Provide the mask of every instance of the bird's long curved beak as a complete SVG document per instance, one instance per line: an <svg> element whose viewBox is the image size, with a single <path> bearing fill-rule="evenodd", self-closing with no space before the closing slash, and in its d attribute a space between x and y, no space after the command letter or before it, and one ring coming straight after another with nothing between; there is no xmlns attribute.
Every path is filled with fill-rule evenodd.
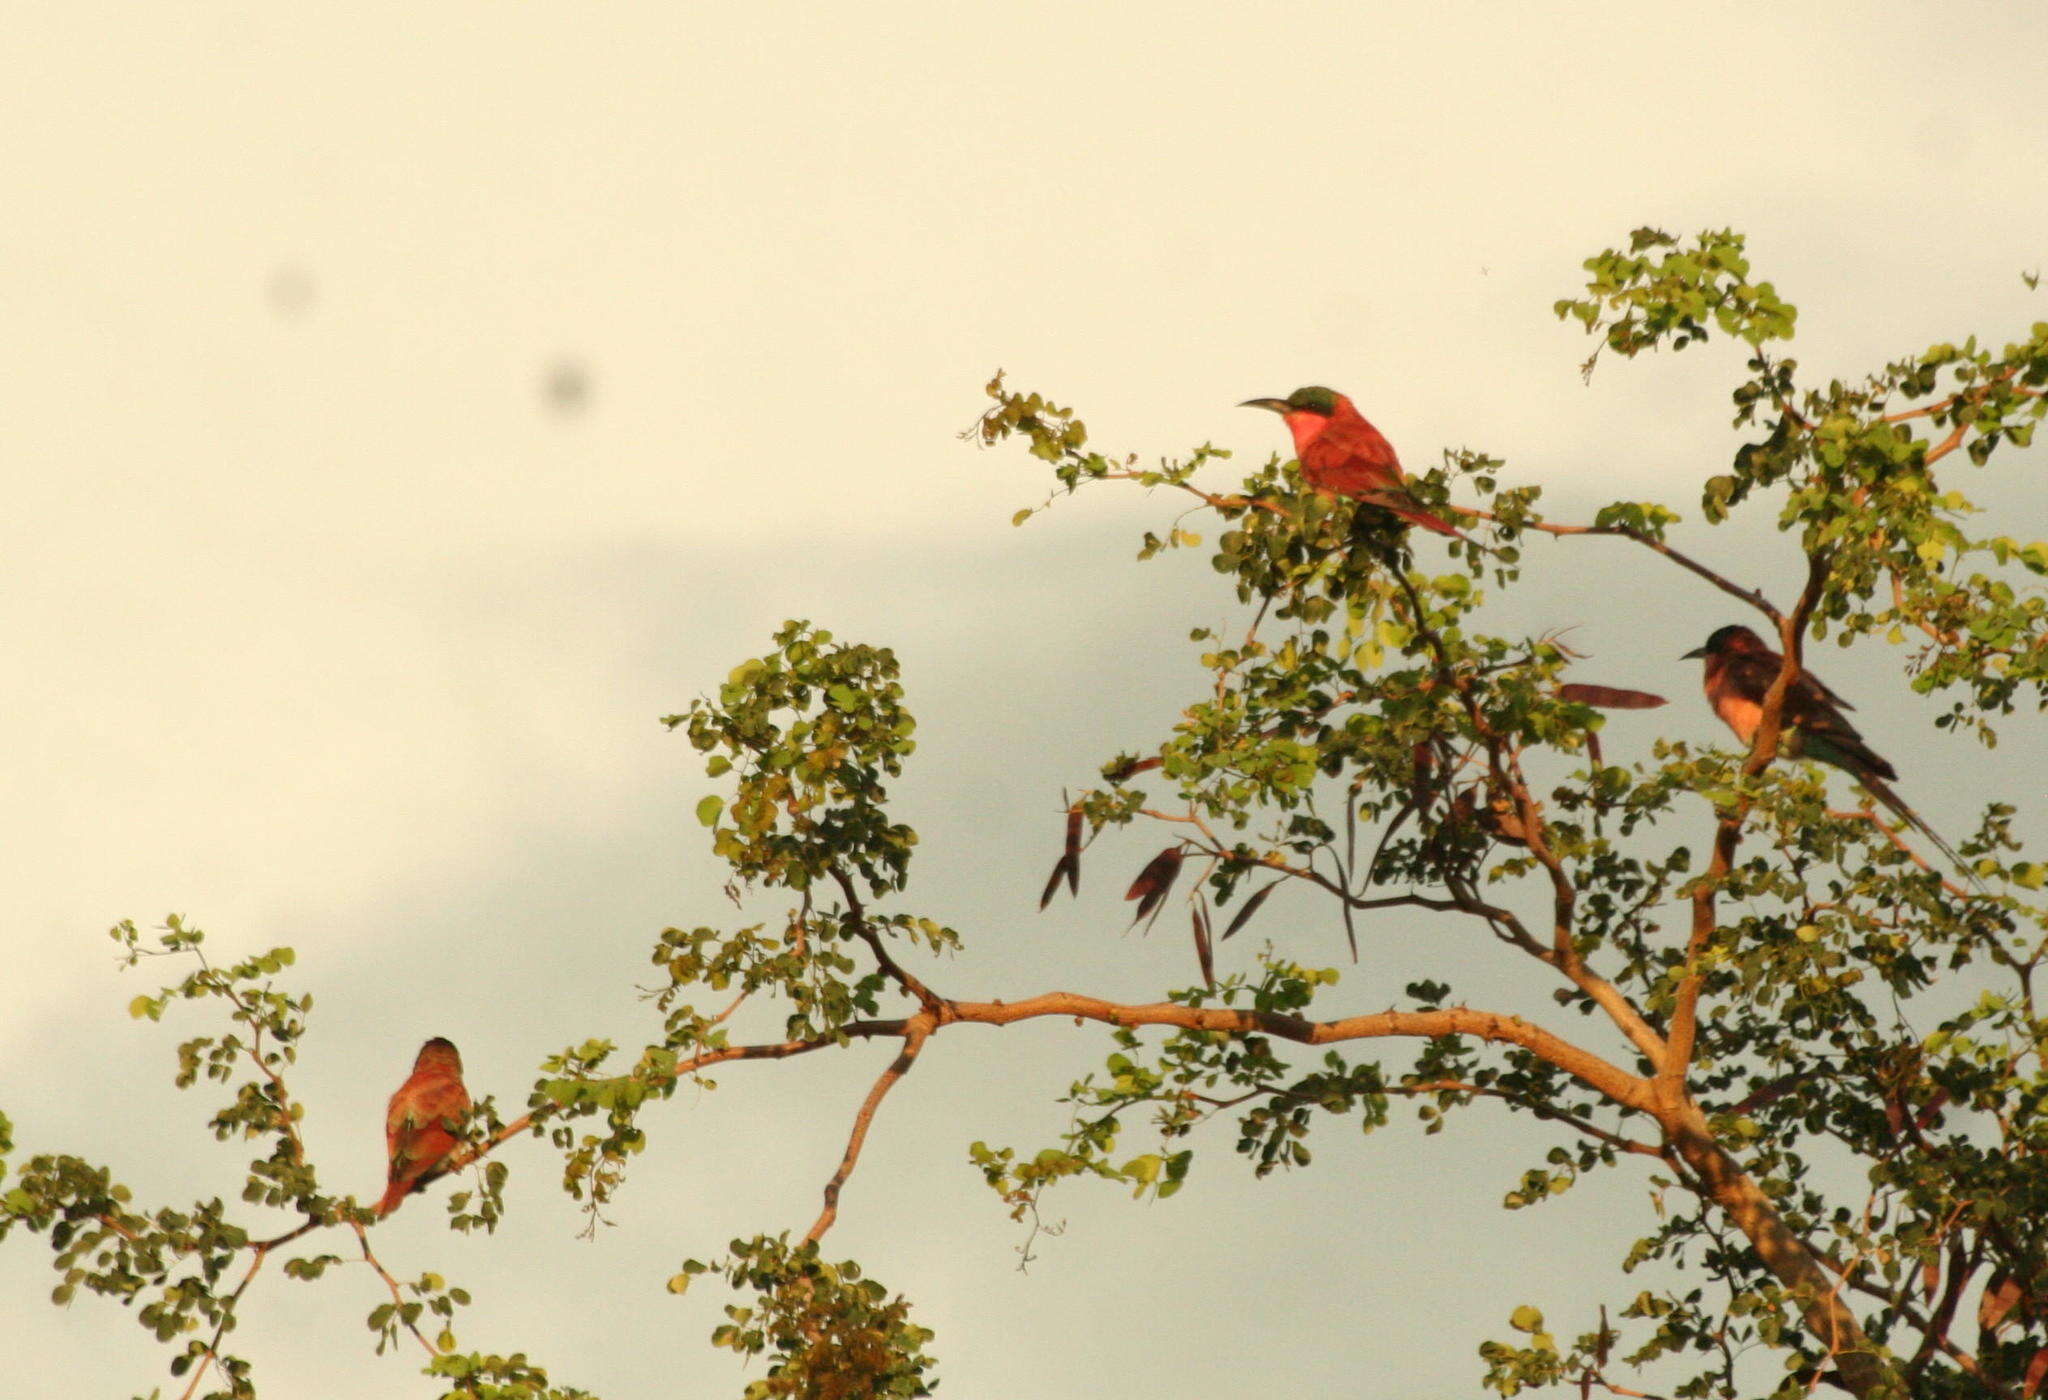
<svg viewBox="0 0 2048 1400"><path fill-rule="evenodd" d="M1271 398L1258 398L1242 402L1239 407L1254 407L1268 410L1284 415L1291 410L1285 399Z"/></svg>
<svg viewBox="0 0 2048 1400"><path fill-rule="evenodd" d="M1709 655L1708 648L1704 645L1684 654L1678 659L1704 659Z"/></svg>

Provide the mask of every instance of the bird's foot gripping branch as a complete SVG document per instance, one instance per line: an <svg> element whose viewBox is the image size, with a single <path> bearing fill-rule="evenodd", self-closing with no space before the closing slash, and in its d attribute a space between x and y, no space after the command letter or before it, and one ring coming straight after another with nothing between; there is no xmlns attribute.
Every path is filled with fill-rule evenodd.
<svg viewBox="0 0 2048 1400"><path fill-rule="evenodd" d="M713 1272L744 1293L712 1340L765 1363L748 1396L925 1394L934 1365L907 1302L820 1247L856 1191L862 1155L898 1085L962 1028L1044 1020L1105 1037L1103 1068L1069 1086L1070 1131L1039 1149L972 1144L967 1156L1014 1215L1035 1225L1050 1187L1092 1177L1183 1208L1218 1127L1256 1175L1326 1164L1315 1135L1349 1119L1383 1152L1449 1151L1433 1133L1458 1110L1521 1114L1548 1136L1533 1161L1485 1148L1509 1209L1533 1208L1605 1169L1636 1172L1656 1214L1624 1262L1633 1275L1614 1303L1512 1308L1507 1339L1476 1343L1485 1384L1504 1394L1546 1384L1624 1395L1804 1396L1824 1381L1865 1397L2035 1396L2048 1380L2048 1067L2033 975L2048 952L2047 865L2022 858L2023 813L1987 780L1965 794L1982 815L1951 850L1933 837L1934 784L1881 758L1806 664L1809 642L1895 647L1901 690L1947 700L1934 724L1983 736L2048 687L2048 546L1980 532L1959 480L2027 445L2048 387L2048 324L1996 354L1967 339L1817 387L1779 349L1796 317L1726 232L1683 241L1649 229L1588 262L1585 292L1557 306L1619 356L1734 341L1732 461L1696 471L1707 524L1759 523L1806 580L1795 597L1769 597L1665 502L1615 501L1582 520L1549 520L1528 467L1462 448L1413 476L1347 396L1315 385L1272 400L1294 449L1231 481L1213 445L1149 466L1096 452L1073 412L994 380L980 439L1021 438L1053 474L1053 498L1117 484L1163 491L1175 510L1142 537L1140 556L1207 547L1228 621L1194 633L1202 676L1174 725L1108 760L1064 808L1047 900L1105 861L1131 877L1123 902L1090 895L1103 926L1172 920L1192 942L1184 982L1140 1003L1063 990L946 987L944 959L969 937L906 903L917 835L890 807L917 734L892 653L796 622L668 724L688 735L716 786L695 807L743 910L736 926L671 927L654 944L653 1025L578 1041L543 1061L522 1115L502 1122L488 1094L470 1102L453 1047L428 1046L396 1097L381 1212L322 1187L299 1134L306 1110L288 1087L310 1001L278 987L288 949L218 969L177 921L153 944L119 927L128 960L175 955L197 969L134 1008L152 1019L199 1001L229 1024L179 1047L180 1082L228 1089L212 1131L259 1144L234 1204L141 1210L107 1167L46 1153L14 1165L0 1196L0 1232L48 1236L59 1292L119 1299L170 1347L182 1394L253 1395L252 1371L227 1346L273 1253L289 1277L354 1280L379 1346L419 1347L447 1396L575 1396L519 1351L464 1351L453 1326L469 1296L432 1271L405 1280L370 1247L382 1216L443 1194L455 1229L489 1231L502 1218L514 1145L545 1138L595 1232L679 1086L709 1088L714 1070L841 1049L874 1057L807 1226L736 1241L722 1260L663 1266L672 1293ZM1666 707L1643 657L1603 658L1595 675L1565 639L1576 615L1531 636L1494 619L1548 610L1544 578L1595 556L1627 625L1628 570L1672 570L1735 618L1704 647L1706 707ZM1399 991L1375 978L1375 953L1400 942L1434 969ZM1467 1004L1452 989L1512 986L1515 1012ZM1738 737L1734 750L1701 744L1714 715ZM1838 806L1844 773L1871 801Z"/></svg>

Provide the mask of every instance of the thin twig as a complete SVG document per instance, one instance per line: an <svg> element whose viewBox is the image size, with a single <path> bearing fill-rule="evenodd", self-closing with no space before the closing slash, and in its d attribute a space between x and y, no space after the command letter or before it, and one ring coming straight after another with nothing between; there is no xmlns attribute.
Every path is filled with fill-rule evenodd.
<svg viewBox="0 0 2048 1400"><path fill-rule="evenodd" d="M393 1315L420 1343L430 1357L439 1356L438 1349L426 1339L413 1322L405 1319L403 1311L405 1303L398 1283L373 1255L364 1227L351 1221L350 1226L357 1236L362 1249L362 1257L385 1283L391 1294L396 1310Z"/></svg>
<svg viewBox="0 0 2048 1400"><path fill-rule="evenodd" d="M1205 491L1186 481L1169 483L1155 482L1151 485L1170 485L1196 497L1212 507L1237 510L1259 509L1283 516L1287 513L1282 506L1262 499L1244 496L1222 495ZM1148 473L1133 471L1110 471L1102 473L1100 480L1142 480Z"/></svg>
<svg viewBox="0 0 2048 1400"><path fill-rule="evenodd" d="M206 1372L216 1361L225 1333L234 1322L234 1309L267 1258L268 1247L259 1245L255 1249L248 1271L224 1304L220 1318L212 1337L205 1347L206 1352L179 1400L191 1400Z"/></svg>
<svg viewBox="0 0 2048 1400"><path fill-rule="evenodd" d="M1956 393L1944 399L1919 408L1881 416L1879 422L1891 424L1936 415L1965 401L1974 402L1986 396L1993 386L2009 380L2018 370L2018 365L2009 365L2000 371L1990 376L1982 383ZM2019 387L2014 392L2025 397L2039 397L2041 392Z"/></svg>
<svg viewBox="0 0 2048 1400"><path fill-rule="evenodd" d="M929 1010L943 1000L919 979L896 963L882 940L868 924L863 903L860 899L851 880L837 864L828 868L848 905L848 912L854 931L868 946L883 973L918 1000Z"/></svg>
<svg viewBox="0 0 2048 1400"><path fill-rule="evenodd" d="M1853 810L1830 809L1826 815L1839 820L1863 820L1876 828L1889 842L1923 872L1937 875L1942 889L1957 899L1970 900L1980 897L1943 876L1896 831L1882 820L1871 806Z"/></svg>
<svg viewBox="0 0 2048 1400"><path fill-rule="evenodd" d="M1628 539L1661 555L1698 576L1723 592L1755 608L1774 624L1781 622L1781 615L1760 590L1744 588L1653 535L1630 526L1575 526L1533 521L1523 523L1522 528L1561 537L1574 536L1608 536ZM1485 519L1498 519L1488 512L1474 512Z"/></svg>
<svg viewBox="0 0 2048 1400"><path fill-rule="evenodd" d="M1669 1163L1672 1155L1664 1147L1627 1138L1599 1127L1574 1114L1523 1098L1498 1088L1451 1080L1387 1086L1384 1092L1406 1095L1435 1092L1456 1092L1498 1099L1531 1112L1539 1118L1558 1122L1581 1134L1621 1151L1647 1156Z"/></svg>

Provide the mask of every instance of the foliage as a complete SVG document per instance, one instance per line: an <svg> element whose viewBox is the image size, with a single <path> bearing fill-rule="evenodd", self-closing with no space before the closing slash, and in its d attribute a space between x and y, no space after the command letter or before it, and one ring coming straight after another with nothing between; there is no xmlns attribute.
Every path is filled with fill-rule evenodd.
<svg viewBox="0 0 2048 1400"><path fill-rule="evenodd" d="M745 1387L745 1400L804 1397L808 1400L854 1400L858 1397L927 1396L932 1390L924 1380L931 1363L921 1350L933 1333L908 1322L908 1306L901 1297L891 1298L852 1261L823 1263L813 1240L792 1248L784 1235L732 1241L729 1257L711 1266L692 1260L670 1282L670 1290L681 1294L696 1276L707 1271L722 1273L733 1287L750 1289L758 1296L754 1306L727 1305L730 1322L713 1332L712 1342L749 1357L773 1353L766 1377Z"/></svg>
<svg viewBox="0 0 2048 1400"><path fill-rule="evenodd" d="M992 1002L941 993L929 970L963 935L905 905L917 834L889 810L915 731L893 655L796 621L667 724L684 732L721 788L696 807L739 899L791 901L751 923L666 929L653 945L659 1033L582 1039L547 1059L516 1120L479 1101L454 1167L483 1166L448 1202L453 1228L491 1230L502 1217L509 1143L544 1136L595 1227L646 1145L649 1109L727 1061L787 1058L872 1039L896 1052L853 1114L845 1153L809 1231L735 1241L723 1261L682 1265L672 1292L711 1272L742 1292L711 1340L765 1366L748 1397L926 1395L933 1363L903 1298L818 1251L882 1099L949 1027L1058 1016L1107 1028L1103 1068L1068 1087L1069 1130L1042 1149L973 1143L968 1157L1012 1216L1036 1228L1045 1191L1090 1178L1163 1200L1189 1180L1215 1122L1255 1175L1313 1167L1317 1137L1346 1118L1370 1134L1410 1107L1429 1131L1474 1106L1529 1115L1554 1135L1539 1160L1520 1164L1503 1206L1531 1209L1603 1170L1635 1173L1655 1210L1621 1267L1641 1274L1612 1304L1569 1299L1570 1328L1525 1303L1479 1352L1484 1384L1504 1395L1551 1384L1632 1394L1792 1397L1826 1381L1862 1396L2033 1396L2048 1378L2048 1064L2031 981L2048 945L2047 864L2022 858L2015 795L1989 793L1951 871L1865 806L1841 809L1822 771L1788 757L1786 700L1810 643L1890 647L1903 685L1947 701L1940 722L1995 744L2006 718L2048 696L2048 545L1982 531L1964 481L2027 446L2048 402L2048 322L1995 352L1972 337L1902 357L1853 382L1807 383L1785 353L1797 316L1727 230L1684 240L1647 228L1586 263L1586 291L1555 308L1618 357L1734 342L1744 364L1730 394L1741 448L1701 485L1699 516L1713 526L1762 511L1805 568L1799 596L1776 601L1673 545L1674 505L1615 500L1585 522L1553 521L1499 458L1460 449L1410 483L1421 503L1458 512L1473 538L1415 546L1379 507L1307 490L1296 464L1273 457L1225 491L1203 485L1228 455L1208 445L1151 466L1098 452L1075 412L994 378L978 437L1017 441L1052 471L1054 500L1120 483L1164 493L1187 509L1141 536L1140 558L1201 549L1245 612L1243 629L1194 633L1205 681L1172 728L1072 799L1050 900L1103 832L1135 826L1161 839L1127 892L1142 920L1185 908L1198 978L1138 1006L1066 992ZM0 1232L47 1236L64 1302L83 1289L136 1308L192 1394L253 1395L249 1365L225 1349L241 1299L269 1255L336 1228L355 1235L357 1254L293 1253L282 1272L306 1282L359 1263L383 1285L368 1322L378 1348L414 1341L448 1396L572 1396L526 1357L460 1350L452 1323L469 1295L432 1272L402 1284L371 1251L372 1211L320 1191L287 1082L312 1002L277 986L289 949L215 969L198 933L174 918L154 944L118 925L127 963L169 955L195 969L131 1009L152 1021L202 1002L227 1024L179 1045L179 1087L221 1086L215 1136L256 1143L239 1203L293 1212L303 1224L265 1240L221 1199L142 1210L108 1168L57 1153L29 1156L0 1185ZM1642 569L1678 567L1771 632L1786 657L1743 752L1667 741L1632 759L1602 751L1603 710L1659 700L1584 677L1561 638L1501 633L1488 619L1526 580L1523 545L1537 534L1631 541ZM1443 970L1382 1011L1347 1007L1337 972L1308 964L1306 934L1219 978L1213 956L1283 884L1315 894L1355 946L1403 915L1445 927ZM1555 998L1554 1025L1465 1004L1448 979L1479 957L1502 958ZM742 1044L726 1023L751 998L778 1008L785 1040Z"/></svg>

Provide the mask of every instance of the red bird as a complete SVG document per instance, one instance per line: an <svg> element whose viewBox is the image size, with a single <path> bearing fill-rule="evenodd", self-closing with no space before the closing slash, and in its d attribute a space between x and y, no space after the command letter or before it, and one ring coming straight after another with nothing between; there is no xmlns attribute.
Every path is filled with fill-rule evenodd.
<svg viewBox="0 0 2048 1400"><path fill-rule="evenodd" d="M1447 536L1466 538L1461 532L1433 514L1411 495L1393 445L1357 411L1350 398L1325 387L1307 385L1283 399L1253 399L1239 405L1266 409L1280 414L1291 432L1303 475L1312 489L1322 494L1346 496L1383 509L1405 521Z"/></svg>
<svg viewBox="0 0 2048 1400"><path fill-rule="evenodd" d="M425 1042L406 1081L391 1098L387 1111L386 1133L389 1168L387 1189L376 1210L380 1216L389 1215L407 1195L438 1175L440 1167L462 1142L459 1129L471 1103L463 1083L460 1055L451 1041L438 1037Z"/></svg>

